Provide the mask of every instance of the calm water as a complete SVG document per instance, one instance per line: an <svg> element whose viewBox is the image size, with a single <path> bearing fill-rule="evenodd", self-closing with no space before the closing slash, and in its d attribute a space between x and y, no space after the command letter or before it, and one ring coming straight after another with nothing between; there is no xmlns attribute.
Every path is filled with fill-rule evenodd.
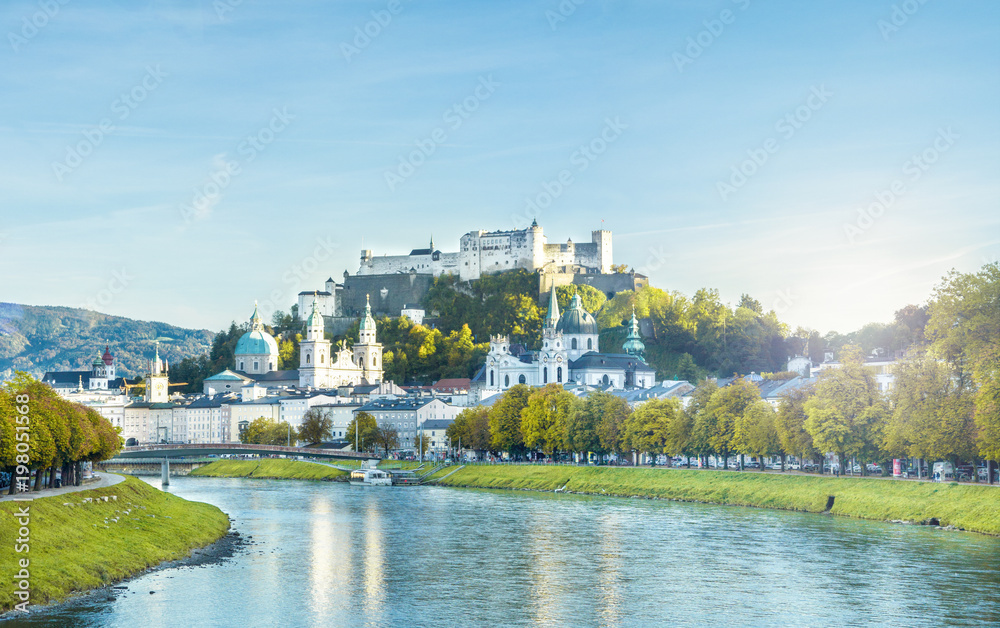
<svg viewBox="0 0 1000 628"><path fill-rule="evenodd" d="M476 491L428 487L379 489L327 483L178 477L168 490L186 498L216 504L235 519L234 529L258 543L224 563L156 571L126 583L128 590L114 600L86 598L8 625L42 626L456 626L541 625L561 626L766 625L1000 625L1000 540L979 535L786 512L705 505L517 492Z"/></svg>

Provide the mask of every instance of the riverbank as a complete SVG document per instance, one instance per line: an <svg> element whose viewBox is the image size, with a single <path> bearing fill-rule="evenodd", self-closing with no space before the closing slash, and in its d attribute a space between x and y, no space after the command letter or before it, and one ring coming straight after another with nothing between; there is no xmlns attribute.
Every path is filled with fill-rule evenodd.
<svg viewBox="0 0 1000 628"><path fill-rule="evenodd" d="M835 478L826 476L778 475L770 473L672 469L511 465L470 465L451 473L447 468L435 474L434 483L455 487L556 491L608 496L653 498L812 512L875 520L933 524L1000 536L1000 489L988 486L882 480L873 478Z"/></svg>
<svg viewBox="0 0 1000 628"><path fill-rule="evenodd" d="M179 559L222 538L229 529L229 517L214 505L186 500L159 490L140 480L129 477L117 485L25 501L7 501L0 504L0 564L10 566L8 576L12 578L21 559L28 559L30 605L36 605L61 600L75 593L97 588L131 577L165 561ZM0 613L9 611L21 601L13 594L18 582L9 578L0 591ZM22 525L14 515L25 507L28 511L28 542L17 541ZM28 545L28 552L15 552L15 545Z"/></svg>
<svg viewBox="0 0 1000 628"><path fill-rule="evenodd" d="M347 481L349 473L330 466L309 462L276 458L267 458L256 460L219 460L193 470L189 475L193 477L236 477L243 478Z"/></svg>

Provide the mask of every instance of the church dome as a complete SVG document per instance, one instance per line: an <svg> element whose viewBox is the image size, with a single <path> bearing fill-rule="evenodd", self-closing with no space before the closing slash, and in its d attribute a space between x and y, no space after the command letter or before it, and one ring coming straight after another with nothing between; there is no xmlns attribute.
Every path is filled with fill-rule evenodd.
<svg viewBox="0 0 1000 628"><path fill-rule="evenodd" d="M256 303L255 309L251 318L251 330L244 334L237 343L234 353L236 355L262 355L266 354L278 356L278 346L276 340L268 333L264 330L262 320L258 313Z"/></svg>
<svg viewBox="0 0 1000 628"><path fill-rule="evenodd" d="M113 363L114 359L112 354L110 353L109 346L106 346L105 352L101 358L104 364L109 366Z"/></svg>
<svg viewBox="0 0 1000 628"><path fill-rule="evenodd" d="M278 348L276 340L264 330L254 330L246 333L239 339L235 349L235 355L260 355L265 354L278 355Z"/></svg>
<svg viewBox="0 0 1000 628"><path fill-rule="evenodd" d="M578 294L574 295L569 307L566 311L560 318L557 327L557 331L567 335L580 334L598 334L598 327L595 318L582 307L582 303Z"/></svg>

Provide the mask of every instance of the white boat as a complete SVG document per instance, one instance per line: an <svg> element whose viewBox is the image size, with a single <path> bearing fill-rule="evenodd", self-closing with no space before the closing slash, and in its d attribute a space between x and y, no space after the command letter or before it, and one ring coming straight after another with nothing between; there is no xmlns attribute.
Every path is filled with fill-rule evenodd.
<svg viewBox="0 0 1000 628"><path fill-rule="evenodd" d="M365 462L360 469L351 472L349 482L353 485L376 486L392 486L393 482L392 475L385 471L374 467L378 462Z"/></svg>

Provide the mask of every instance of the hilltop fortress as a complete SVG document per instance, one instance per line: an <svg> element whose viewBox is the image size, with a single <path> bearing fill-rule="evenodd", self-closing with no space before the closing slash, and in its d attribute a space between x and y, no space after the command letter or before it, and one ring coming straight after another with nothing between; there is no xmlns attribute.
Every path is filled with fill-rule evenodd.
<svg viewBox="0 0 1000 628"><path fill-rule="evenodd" d="M371 249L362 250L358 275L383 275L412 272L437 276L447 274L458 275L462 281L472 281L484 274L516 269L523 269L545 273L569 273L610 274L612 270L612 233L607 230L592 230L590 243L575 244L570 238L564 243L549 244L542 228L534 220L531 226L522 230L498 231L470 231L461 237L459 251L446 253L435 249L432 237L429 248L412 250L408 255L374 256Z"/></svg>
<svg viewBox="0 0 1000 628"><path fill-rule="evenodd" d="M357 274L344 271L342 284L330 277L322 290L308 290L298 293L298 314L303 319L312 312L314 303L319 314L326 318L327 329L339 334L369 307L373 313L394 316L406 315L419 324L424 314L421 302L437 276L452 275L463 281L472 281L488 274L521 269L536 273L539 277L538 294L544 304L553 285L587 284L603 292L610 298L622 290L636 290L649 284L647 278L634 272L616 272L613 260L612 232L604 229L591 231L591 242L575 243L569 238L563 243L550 244L541 227L534 220L528 228L496 231L474 230L461 236L457 252L444 252L436 248L432 237L427 248L417 248L404 255L376 255L372 249L362 249Z"/></svg>

